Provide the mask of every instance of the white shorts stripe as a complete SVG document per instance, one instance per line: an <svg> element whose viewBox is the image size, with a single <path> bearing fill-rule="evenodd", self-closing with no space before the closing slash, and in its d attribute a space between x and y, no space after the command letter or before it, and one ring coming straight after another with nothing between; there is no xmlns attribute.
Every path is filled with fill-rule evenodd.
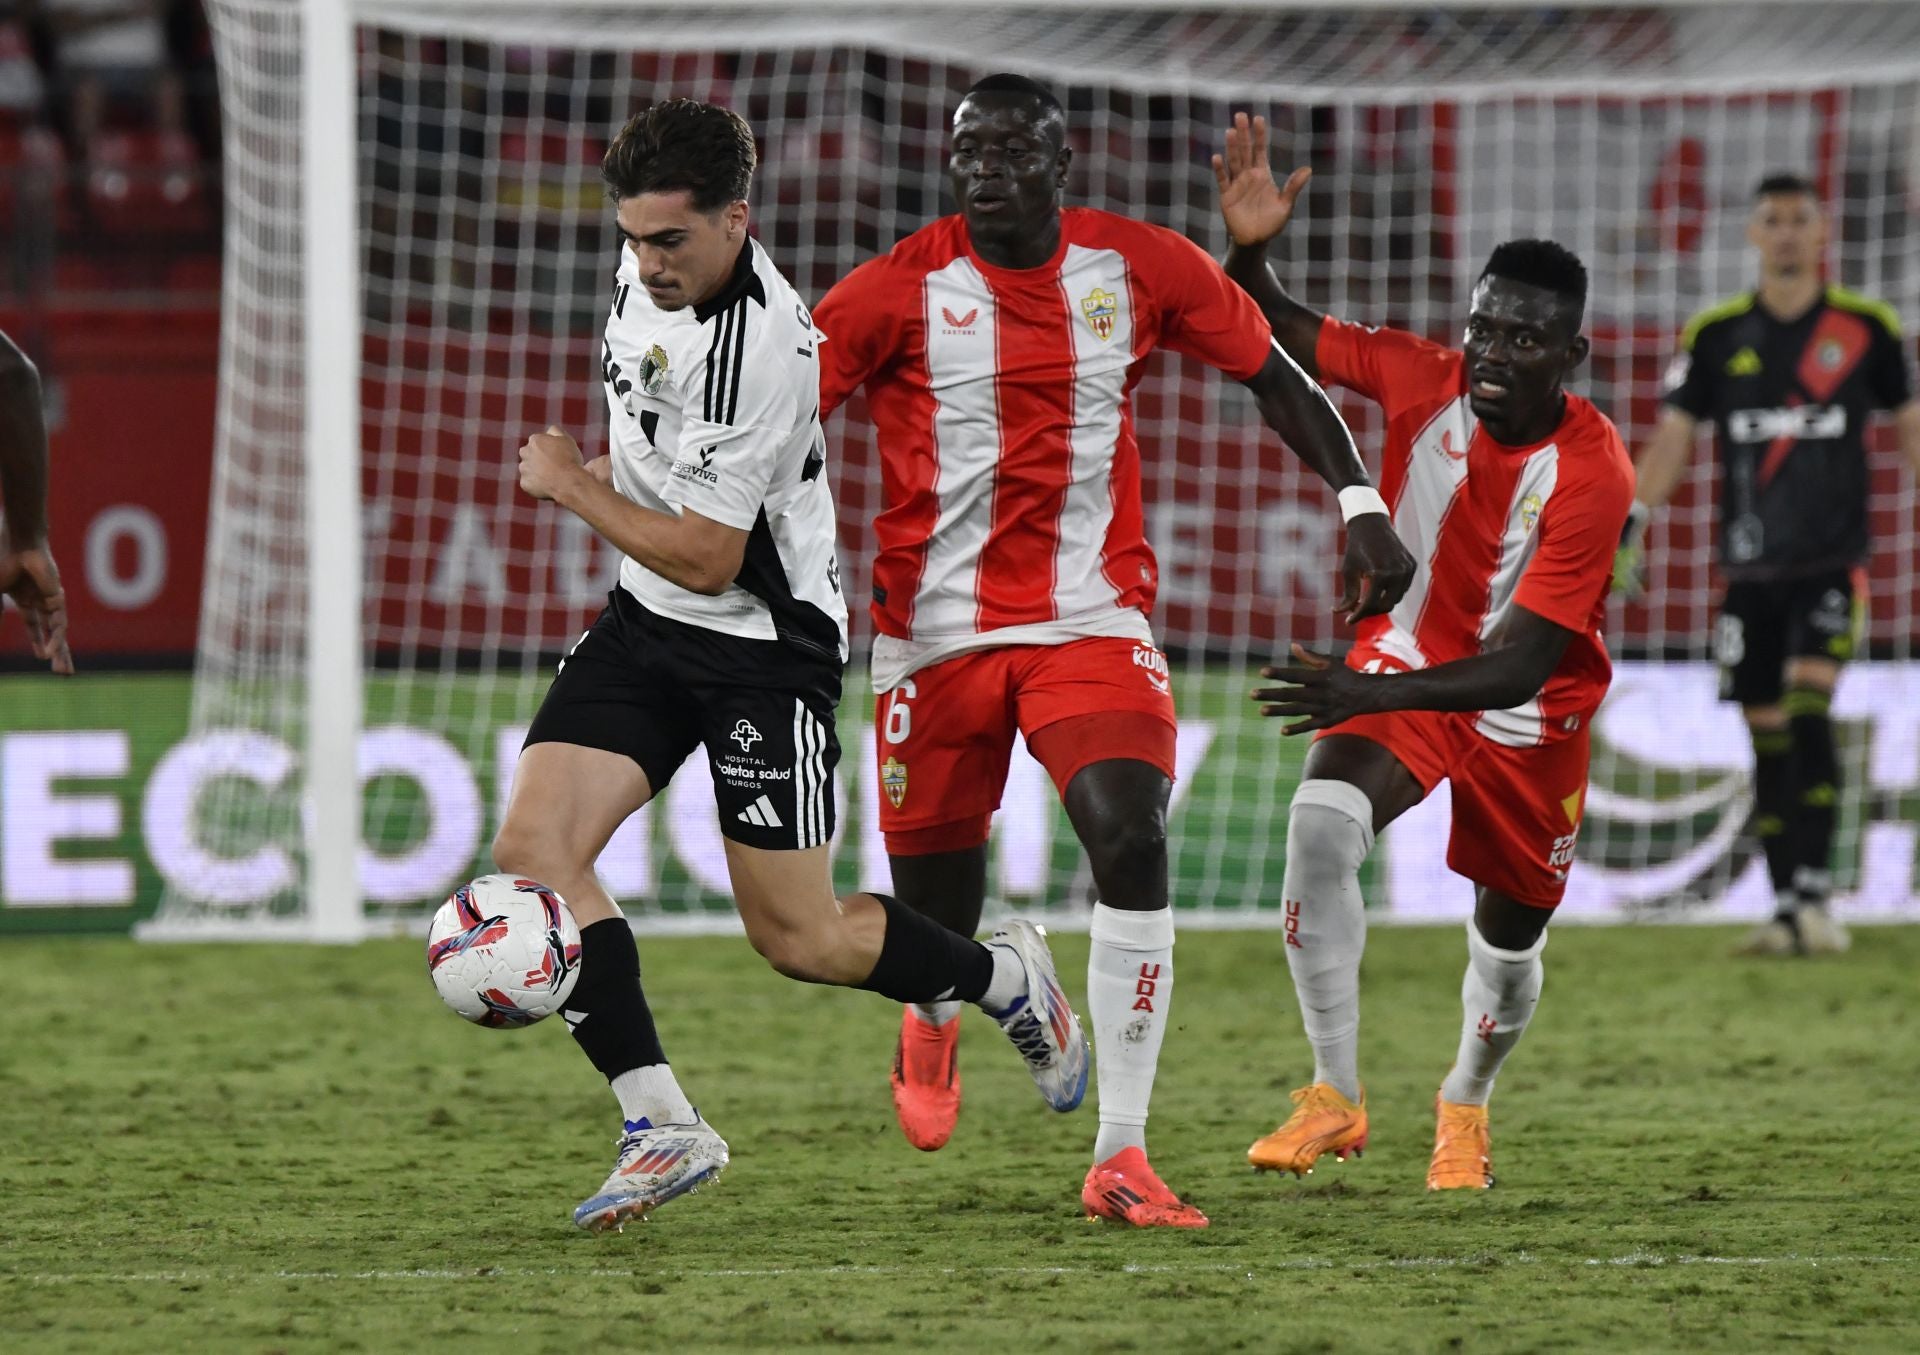
<svg viewBox="0 0 1920 1355"><path fill-rule="evenodd" d="M807 777L808 760L807 744L806 709L804 703L796 697L794 708L793 739L794 756L792 774L795 796L796 820L795 825L796 847L808 848L811 825L810 789Z"/></svg>
<svg viewBox="0 0 1920 1355"><path fill-rule="evenodd" d="M824 761L826 734L824 727L811 711L803 708L803 717L808 731L806 781L808 792L808 846L820 845L826 842L826 796L829 792L826 780Z"/></svg>

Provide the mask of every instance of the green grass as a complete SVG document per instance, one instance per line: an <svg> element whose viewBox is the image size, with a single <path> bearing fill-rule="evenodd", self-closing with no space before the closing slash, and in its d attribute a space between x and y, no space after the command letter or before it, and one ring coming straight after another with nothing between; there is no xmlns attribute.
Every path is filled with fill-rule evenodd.
<svg viewBox="0 0 1920 1355"><path fill-rule="evenodd" d="M613 1102L557 1023L518 1033L472 1029L438 1007L413 943L327 949L135 946L124 941L9 939L10 1013L0 1057L0 1348L9 1351L695 1351L860 1346L922 1350L1909 1351L1920 1348L1920 1137L1915 1131L1920 929L1870 931L1844 960L1772 964L1724 959L1725 930L1569 928L1553 937L1543 1007L1495 1098L1495 1191L1430 1199L1422 1190L1433 1091L1453 1048L1463 944L1456 930L1376 930L1367 960L1364 1053L1375 1127L1367 1158L1298 1181L1250 1174L1242 1151L1278 1117L1307 1067L1277 934L1188 934L1153 1126L1156 1164L1216 1220L1201 1233L1139 1234L1081 1221L1076 1202L1095 1117L1049 1115L990 1026L968 1017L965 1112L955 1141L937 1156L914 1153L894 1129L884 1081L895 1020L882 1000L779 980L736 938L644 942L649 988L682 1079L735 1151L726 1179L619 1236L586 1237L567 1218L610 1166ZM1059 957L1077 993L1085 939L1062 937Z"/></svg>

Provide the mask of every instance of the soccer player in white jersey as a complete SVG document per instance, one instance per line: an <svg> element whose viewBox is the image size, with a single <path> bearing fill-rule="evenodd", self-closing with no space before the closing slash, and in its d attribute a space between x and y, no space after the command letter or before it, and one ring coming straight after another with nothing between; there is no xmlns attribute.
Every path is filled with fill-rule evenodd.
<svg viewBox="0 0 1920 1355"><path fill-rule="evenodd" d="M1261 312L1194 244L1170 230L1061 201L1070 161L1060 103L1033 80L1004 74L977 83L953 115L949 177L960 212L934 222L840 281L821 302L823 409L831 410L864 384L879 437L884 476L873 599L881 821L899 898L968 937L982 918L989 820L1001 797L1016 728L1059 789L1101 894L1092 919L1087 1001L1097 1056L1100 1128L1081 1199L1089 1214L1141 1226L1203 1227L1208 1219L1163 1184L1146 1157L1145 1125L1174 984L1166 832L1176 727L1169 672L1148 625L1158 571L1143 529L1139 460L1130 396L1154 348L1190 353L1245 384L1271 427L1338 492L1349 523L1346 610L1363 617L1393 606L1413 575L1346 429L1322 391L1275 345ZM957 1002L924 1003L905 1013L892 1076L897 1114L909 1141L928 1151L945 1144L958 1117Z"/></svg>
<svg viewBox="0 0 1920 1355"><path fill-rule="evenodd" d="M578 1226L599 1232L697 1187L726 1165L729 1150L684 1094L665 1058L641 984L632 929L594 875L594 863L617 826L660 791L695 747L706 748L735 899L750 941L777 971L801 980L869 989L899 1001L974 1001L994 1016L1019 1050L1050 1106L1072 1110L1085 1092L1088 1050L1038 929L1013 921L984 946L953 934L882 894L834 898L828 853L834 814L835 714L846 651L845 612L835 554L835 511L822 469L817 336L806 306L747 231L754 139L740 117L718 106L673 99L640 112L613 140L602 167L623 241L602 356L612 452L586 466L572 438L551 428L520 448L520 487L576 514L624 553L619 583L599 619L568 655L531 726L493 853L497 867L558 889L582 926L582 972L563 1014L581 1048L613 1087L625 1120L614 1173L573 1215Z"/></svg>

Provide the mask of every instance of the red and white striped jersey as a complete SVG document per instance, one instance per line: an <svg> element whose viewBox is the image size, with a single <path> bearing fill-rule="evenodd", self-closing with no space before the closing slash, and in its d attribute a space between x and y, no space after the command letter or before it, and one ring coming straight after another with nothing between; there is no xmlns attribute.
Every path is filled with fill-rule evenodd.
<svg viewBox="0 0 1920 1355"><path fill-rule="evenodd" d="M1056 643L1088 634L1112 634L1123 608L1139 628L1156 595L1157 566L1143 529L1139 461L1130 397L1150 351L1162 346L1197 357L1239 380L1255 375L1270 354L1271 332L1257 307L1199 247L1172 231L1094 209L1064 209L1059 247L1047 264L1023 271L995 267L973 253L962 217L943 217L847 275L815 308L815 324L827 337L821 348L823 417L865 383L881 456L883 489L872 610L880 634L950 648L1005 631L1005 643Z"/></svg>
<svg viewBox="0 0 1920 1355"><path fill-rule="evenodd" d="M1401 331L1342 323L1330 317L1322 327L1316 352L1321 377L1379 402L1388 418L1381 482L1396 531L1419 563L1410 590L1389 615L1367 619L1358 629L1361 646L1412 668L1473 656L1517 605L1576 633L1540 696L1511 710L1484 712L1476 726L1490 740L1513 747L1553 742L1577 729L1598 706L1610 683L1611 667L1601 630L1612 565L1635 485L1634 471L1614 425L1587 400L1568 394L1563 419L1546 440L1524 447L1503 446L1481 430L1468 405L1464 355Z"/></svg>

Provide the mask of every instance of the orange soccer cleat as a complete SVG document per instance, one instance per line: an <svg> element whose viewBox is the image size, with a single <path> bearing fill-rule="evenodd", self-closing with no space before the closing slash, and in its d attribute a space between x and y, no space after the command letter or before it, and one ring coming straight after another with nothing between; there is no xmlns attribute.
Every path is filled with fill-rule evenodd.
<svg viewBox="0 0 1920 1355"><path fill-rule="evenodd" d="M1487 1106L1452 1103L1436 1096L1436 1127L1435 1144L1427 1179L1428 1190L1486 1189L1495 1184L1490 1159L1490 1136Z"/></svg>
<svg viewBox="0 0 1920 1355"><path fill-rule="evenodd" d="M1310 1173L1319 1157L1330 1150L1338 1160L1362 1156L1369 1135L1364 1090L1357 1105L1329 1084L1315 1083L1290 1094L1296 1110L1276 1131L1256 1141L1248 1150L1248 1159L1257 1171L1286 1170L1300 1177Z"/></svg>
<svg viewBox="0 0 1920 1355"><path fill-rule="evenodd" d="M937 1025L923 1019L913 1005L903 1008L903 1019L891 1076L892 1093L898 1121L909 1143L923 1151L935 1151L945 1145L953 1132L959 1112L961 1085L957 1069L957 1044L960 1022L958 1017Z"/></svg>
<svg viewBox="0 0 1920 1355"><path fill-rule="evenodd" d="M1139 1227L1205 1228L1211 1222L1203 1212L1179 1199L1158 1177L1140 1148L1130 1146L1090 1169L1085 1181L1081 1198L1089 1220L1106 1219Z"/></svg>

